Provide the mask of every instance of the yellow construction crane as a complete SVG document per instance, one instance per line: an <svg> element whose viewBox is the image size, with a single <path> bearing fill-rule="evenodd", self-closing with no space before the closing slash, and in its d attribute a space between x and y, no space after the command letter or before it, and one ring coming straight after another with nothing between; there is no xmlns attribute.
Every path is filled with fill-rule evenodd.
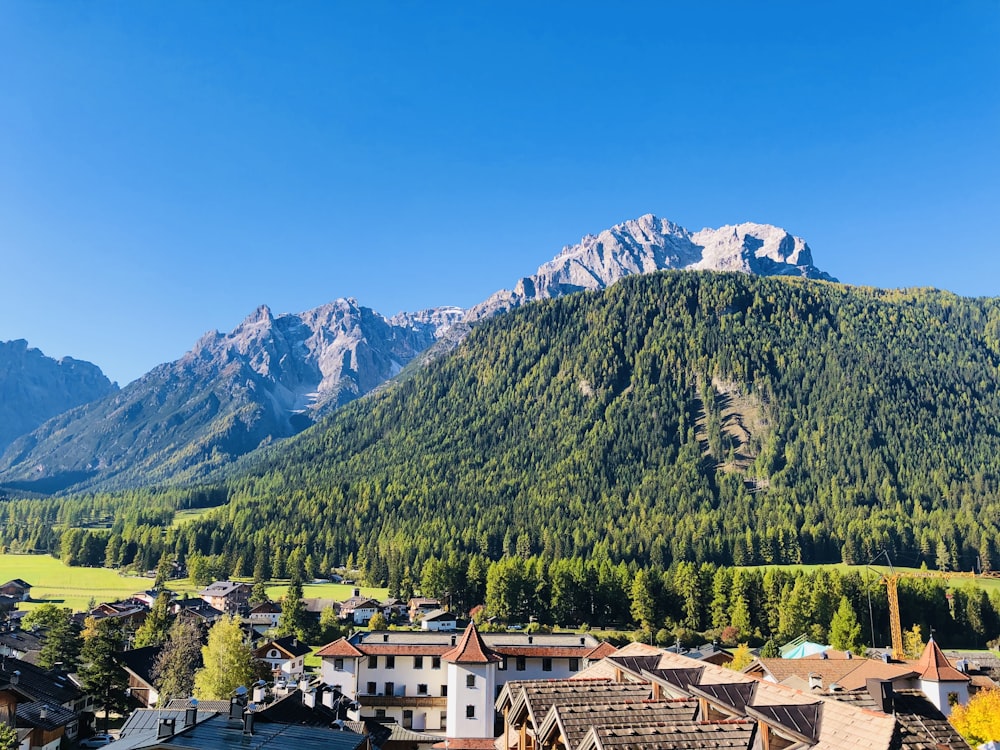
<svg viewBox="0 0 1000 750"><path fill-rule="evenodd" d="M888 564L889 574L881 573L881 581L886 585L889 611L892 651L892 659L901 660L905 658L898 592L898 583L901 578L931 578L948 579L956 577L968 577L975 578L975 572L952 572L924 570L903 572L895 571L887 552L883 550L875 559L884 555Z"/></svg>

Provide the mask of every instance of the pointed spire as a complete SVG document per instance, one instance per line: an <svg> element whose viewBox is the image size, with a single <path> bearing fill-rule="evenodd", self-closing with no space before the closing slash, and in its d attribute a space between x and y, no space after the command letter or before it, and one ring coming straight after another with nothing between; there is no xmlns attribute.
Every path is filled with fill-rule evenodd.
<svg viewBox="0 0 1000 750"><path fill-rule="evenodd" d="M934 682L954 682L959 681L968 682L970 678L953 667L947 658L937 645L932 635L931 636L916 666L921 679Z"/></svg>
<svg viewBox="0 0 1000 750"><path fill-rule="evenodd" d="M486 645L475 626L475 622L470 622L461 639L456 646L443 654L441 659L458 664L471 664L475 663L482 664L493 663L502 661L502 657Z"/></svg>

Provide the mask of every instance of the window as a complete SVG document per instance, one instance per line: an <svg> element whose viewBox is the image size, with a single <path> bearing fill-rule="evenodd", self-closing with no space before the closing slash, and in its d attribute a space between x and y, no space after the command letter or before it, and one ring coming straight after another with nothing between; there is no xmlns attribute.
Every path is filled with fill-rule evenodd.
<svg viewBox="0 0 1000 750"><path fill-rule="evenodd" d="M441 697L447 697L447 684L443 684L439 687L441 687L441 691L440 693Z"/></svg>
<svg viewBox="0 0 1000 750"><path fill-rule="evenodd" d="M394 669L395 663L395 657L392 655L387 655L385 661L385 669Z"/></svg>
<svg viewBox="0 0 1000 750"><path fill-rule="evenodd" d="M408 729L412 729L413 717L413 711L408 709L404 709L402 716L402 724L403 728Z"/></svg>
<svg viewBox="0 0 1000 750"><path fill-rule="evenodd" d="M423 669L423 656L414 656L414 669Z"/></svg>
<svg viewBox="0 0 1000 750"><path fill-rule="evenodd" d="M570 658L569 663L569 671L574 672L579 671L579 658Z"/></svg>
<svg viewBox="0 0 1000 750"><path fill-rule="evenodd" d="M552 658L542 658L542 670L547 672L552 671Z"/></svg>
<svg viewBox="0 0 1000 750"><path fill-rule="evenodd" d="M466 679L466 686L472 688L476 687L476 676L473 674L469 674Z"/></svg>
<svg viewBox="0 0 1000 750"><path fill-rule="evenodd" d="M417 695L428 695L428 688L427 684L417 684Z"/></svg>
<svg viewBox="0 0 1000 750"><path fill-rule="evenodd" d="M376 718L386 718L386 713L385 709L376 709L375 714Z"/></svg>
<svg viewBox="0 0 1000 750"><path fill-rule="evenodd" d="M498 671L506 671L508 667L507 666L507 658L503 656L498 665Z"/></svg>
<svg viewBox="0 0 1000 750"><path fill-rule="evenodd" d="M466 706L466 718L475 718L475 706L470 704Z"/></svg>
<svg viewBox="0 0 1000 750"><path fill-rule="evenodd" d="M395 687L393 682L386 682L385 684L384 695L389 696L393 696L395 691Z"/></svg>
<svg viewBox="0 0 1000 750"><path fill-rule="evenodd" d="M377 691L376 684L375 682L367 682L367 695L375 695Z"/></svg>
<svg viewBox="0 0 1000 750"><path fill-rule="evenodd" d="M440 669L441 665L441 660L439 656L432 657L431 668L434 669Z"/></svg>
<svg viewBox="0 0 1000 750"><path fill-rule="evenodd" d="M344 662L343 658L335 658L334 661L334 670L342 671L344 667Z"/></svg>
<svg viewBox="0 0 1000 750"><path fill-rule="evenodd" d="M447 723L447 711L440 711L440 728L445 728Z"/></svg>
<svg viewBox="0 0 1000 750"><path fill-rule="evenodd" d="M367 664L369 668L374 669L378 668L378 655L369 655Z"/></svg>
<svg viewBox="0 0 1000 750"><path fill-rule="evenodd" d="M525 657L519 655L516 659L516 671L525 671L526 668Z"/></svg>

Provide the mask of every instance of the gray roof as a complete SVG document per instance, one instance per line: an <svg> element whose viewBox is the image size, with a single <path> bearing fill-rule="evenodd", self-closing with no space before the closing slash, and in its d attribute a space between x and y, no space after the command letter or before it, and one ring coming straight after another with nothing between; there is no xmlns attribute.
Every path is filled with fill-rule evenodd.
<svg viewBox="0 0 1000 750"><path fill-rule="evenodd" d="M18 703L16 709L16 715L18 722L24 723L50 731L59 727L63 727L75 721L77 717L74 712L61 706L42 701L37 701L29 703ZM45 717L41 716L44 711Z"/></svg>
<svg viewBox="0 0 1000 750"><path fill-rule="evenodd" d="M247 744L253 747L265 746L270 750L353 750L365 744L367 738L353 732L323 727L270 723L262 721L255 722L251 736L245 738L242 727L242 722L230 720L227 715L217 715L193 726L180 729L170 738L162 741L157 739L155 730L145 734L147 741L143 744L120 744L121 740L109 746L115 750L122 750L168 746L172 748L190 748L198 750L225 750Z"/></svg>

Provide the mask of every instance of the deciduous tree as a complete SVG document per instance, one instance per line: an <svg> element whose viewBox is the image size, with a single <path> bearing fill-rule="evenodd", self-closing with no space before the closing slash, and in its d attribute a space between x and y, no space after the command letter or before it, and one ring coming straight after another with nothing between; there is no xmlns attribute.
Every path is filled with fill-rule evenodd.
<svg viewBox="0 0 1000 750"><path fill-rule="evenodd" d="M244 641L239 619L234 616L225 616L215 623L209 632L207 645L201 648L203 667L195 673L194 695L201 699L227 699L238 686L249 686L256 678L256 666L254 657L250 648Z"/></svg>

